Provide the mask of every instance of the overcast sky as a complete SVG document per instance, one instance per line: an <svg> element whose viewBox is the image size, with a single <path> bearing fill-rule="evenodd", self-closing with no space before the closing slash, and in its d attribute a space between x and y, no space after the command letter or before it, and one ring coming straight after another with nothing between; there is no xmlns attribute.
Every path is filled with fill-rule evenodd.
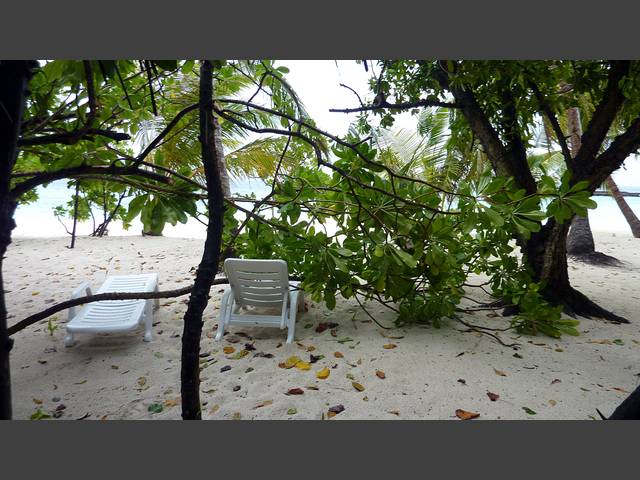
<svg viewBox="0 0 640 480"><path fill-rule="evenodd" d="M340 86L340 82L345 84L357 91L364 102L370 101L372 97L369 93L368 80L372 73L372 69L367 73L362 64L358 64L354 61L314 60L284 60L277 63L286 66L290 69L287 79L300 96L308 111L319 127L333 134L343 135L347 132L349 124L357 118L357 114L331 113L329 108L342 108L358 106L358 99L351 91ZM640 161L637 156L626 159L625 166L614 173L614 179L622 186L631 186L640 187ZM416 118L406 113L398 116L394 128L403 128L414 129L416 125ZM376 74L378 71L377 66L374 66Z"/></svg>

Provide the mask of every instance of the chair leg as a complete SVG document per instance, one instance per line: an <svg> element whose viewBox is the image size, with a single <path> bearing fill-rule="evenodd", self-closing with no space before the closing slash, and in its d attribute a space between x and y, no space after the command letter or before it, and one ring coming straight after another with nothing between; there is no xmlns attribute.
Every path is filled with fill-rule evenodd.
<svg viewBox="0 0 640 480"><path fill-rule="evenodd" d="M153 313L152 302L147 301L145 305L144 315L143 313L144 319L145 328L144 341L146 342L150 342L152 338Z"/></svg>
<svg viewBox="0 0 640 480"><path fill-rule="evenodd" d="M292 343L294 339L294 334L295 326L294 324L290 324L288 327L288 334L286 342L288 344Z"/></svg>
<svg viewBox="0 0 640 480"><path fill-rule="evenodd" d="M64 339L64 345L67 347L72 347L75 343L74 333L68 332L67 333Z"/></svg>
<svg viewBox="0 0 640 480"><path fill-rule="evenodd" d="M221 298L220 312L218 324L218 329L214 340L219 341L222 337L224 333L224 328L228 318L229 313L228 311L230 307L229 305L229 300L231 292L228 289L223 295L222 300ZM233 301L231 299L231 304Z"/></svg>
<svg viewBox="0 0 640 480"><path fill-rule="evenodd" d="M161 299L158 298L154 299L154 307L155 309L159 309L160 303L159 304L160 300ZM156 294L159 290L159 288L157 284L156 285L154 291Z"/></svg>

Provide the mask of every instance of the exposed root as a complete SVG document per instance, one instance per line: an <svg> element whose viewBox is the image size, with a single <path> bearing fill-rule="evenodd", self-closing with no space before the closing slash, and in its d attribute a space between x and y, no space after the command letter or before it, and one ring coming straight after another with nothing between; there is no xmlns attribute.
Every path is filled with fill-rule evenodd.
<svg viewBox="0 0 640 480"><path fill-rule="evenodd" d="M618 324L622 323L629 324L629 320L601 307L577 290L569 286L568 288L560 291L547 291L545 297L551 304L563 306L563 313L575 319L579 316L590 319L594 317L606 320ZM518 306L509 304L507 300L501 299L486 305L489 306L506 306L501 314L505 317L513 316L519 313Z"/></svg>

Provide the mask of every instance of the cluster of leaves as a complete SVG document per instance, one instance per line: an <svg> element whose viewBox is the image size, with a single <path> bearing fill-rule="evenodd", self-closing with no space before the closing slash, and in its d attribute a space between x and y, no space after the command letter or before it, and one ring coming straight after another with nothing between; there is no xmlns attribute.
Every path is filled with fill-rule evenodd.
<svg viewBox="0 0 640 480"><path fill-rule="evenodd" d="M263 210L261 219L248 220L246 231L238 238L238 253L251 258L285 258L293 274L303 279L303 287L314 301L324 301L330 310L336 307L336 296L378 301L397 310L397 323L431 323L437 326L442 318L454 316L465 293L464 286L470 274L488 275L494 295L511 300L520 309L513 325L520 331L558 336L562 333L575 334L574 322L561 319L559 308L550 306L540 295L541 285L535 283L514 246L513 238L529 238L549 216L560 222L567 220L565 209L581 215L594 206L583 185L568 186L565 180L556 184L550 176L540 183L544 188L536 194L528 196L509 179L493 176L488 170L474 179L459 179L454 202L448 194L424 182L407 179L391 179L382 165L376 163L377 151L367 142L358 145L359 154L349 147L334 146L333 152L337 160L332 164L341 171L330 174L320 169L301 166L276 185L275 205Z"/></svg>

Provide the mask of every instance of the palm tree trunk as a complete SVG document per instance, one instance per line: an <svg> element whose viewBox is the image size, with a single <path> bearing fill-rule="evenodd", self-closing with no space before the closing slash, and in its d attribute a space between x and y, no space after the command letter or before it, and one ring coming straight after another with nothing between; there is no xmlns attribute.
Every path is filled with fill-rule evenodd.
<svg viewBox="0 0 640 480"><path fill-rule="evenodd" d="M640 238L640 221L621 194L615 182L610 175L605 181L606 186L617 204L628 223L634 237L636 238Z"/></svg>
<svg viewBox="0 0 640 480"><path fill-rule="evenodd" d="M219 175L223 193L225 198L231 198L230 180L224 155L224 151L221 151L218 161L218 165ZM216 138L221 139L222 137L222 133L221 128L219 122L215 121L214 124L214 134ZM220 142L220 146L222 149L222 145Z"/></svg>
<svg viewBox="0 0 640 480"><path fill-rule="evenodd" d="M595 244L587 213L587 217L574 216L572 220L567 240L567 253L571 255L582 255L595 253ZM571 155L575 157L581 146L581 142L582 130L580 116L580 111L578 107L570 107L567 112L569 133L570 135L570 143Z"/></svg>

